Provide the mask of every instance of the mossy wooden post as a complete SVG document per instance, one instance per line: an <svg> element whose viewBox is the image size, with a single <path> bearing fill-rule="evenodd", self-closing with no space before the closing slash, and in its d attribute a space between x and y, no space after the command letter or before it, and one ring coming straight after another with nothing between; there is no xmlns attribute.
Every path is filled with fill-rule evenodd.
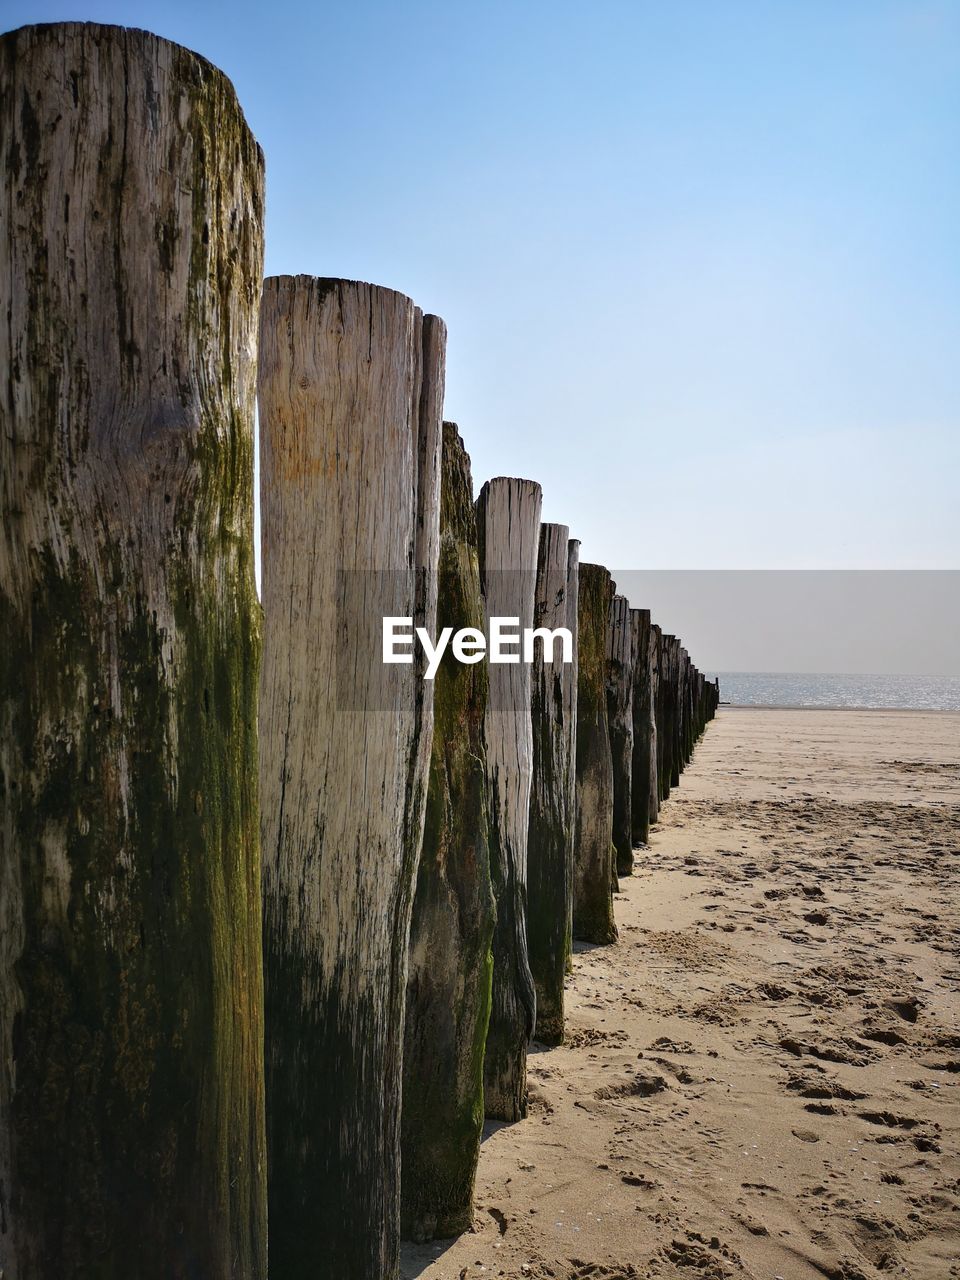
<svg viewBox="0 0 960 1280"><path fill-rule="evenodd" d="M662 750L662 741L660 737L660 697L661 627L651 621L649 632L650 692L650 760L648 818L648 828L658 821L660 800L660 754Z"/></svg>
<svg viewBox="0 0 960 1280"><path fill-rule="evenodd" d="M484 1067L486 1115L512 1122L526 1115L526 1055L536 1021L535 992L528 956L526 914L528 820L533 757L530 664L520 662L490 664L488 704L484 726L487 766L491 869L496 905L493 958L492 1000ZM484 484L476 504L482 584L487 618L519 618L520 628L532 627L542 498L540 485L527 480L499 477Z"/></svg>
<svg viewBox="0 0 960 1280"><path fill-rule="evenodd" d="M693 696L695 673L688 651L684 648L681 652L682 674L682 767L685 768L692 755L693 747L696 740L695 715Z"/></svg>
<svg viewBox="0 0 960 1280"><path fill-rule="evenodd" d="M270 1181L270 1271L277 1277L349 1276L353 1280L390 1280L398 1271L401 1064L409 923L432 735L433 683L422 681L420 668L382 663L382 617L413 617L434 633L439 471L444 335L442 322L422 315L408 298L391 290L360 283L299 276L267 279L263 295L259 376L264 660L260 705L260 764L263 819L267 1122Z"/></svg>
<svg viewBox="0 0 960 1280"><path fill-rule="evenodd" d="M689 754L692 755L693 749L703 730L702 713L702 677L695 665L691 663L689 670L689 684L688 701L690 721L689 736L690 741Z"/></svg>
<svg viewBox="0 0 960 1280"><path fill-rule="evenodd" d="M567 625L571 632L574 658L574 682L573 697L574 713L571 729L571 747L568 762L568 781L570 828L567 845L568 867L568 890L566 902L565 970L568 974L572 972L573 944L574 866L575 853L577 800L576 787L576 758L577 712L579 681L579 560L580 542L572 538L568 544L567 575Z"/></svg>
<svg viewBox="0 0 960 1280"><path fill-rule="evenodd" d="M198 56L143 31L68 22L20 29L0 37L0 345L4 362L0 437L0 1273L12 1280L89 1276L102 1280L236 1280L265 1276L265 1191L256 708L260 639L253 571L252 484L256 321L262 265L263 160L225 76Z"/></svg>
<svg viewBox="0 0 960 1280"><path fill-rule="evenodd" d="M632 713L633 727L633 748L631 772L631 826L633 846L646 845L649 835L650 807L650 761L652 720L651 713L650 611L645 609L630 609L633 661L632 679L633 687Z"/></svg>
<svg viewBox="0 0 960 1280"><path fill-rule="evenodd" d="M633 868L632 798L633 717L633 634L629 602L624 596L615 595L611 603L607 631L607 700L613 775L613 841L616 852L616 867L618 876L630 876Z"/></svg>
<svg viewBox="0 0 960 1280"><path fill-rule="evenodd" d="M679 786L680 776L683 766L682 727L682 692L683 658L682 642L679 637L673 637L671 645L671 696L670 703L672 751L671 758L671 788Z"/></svg>
<svg viewBox="0 0 960 1280"><path fill-rule="evenodd" d="M527 927L530 963L536 989L536 1040L553 1046L563 1040L564 1018L563 988L570 945L569 931L572 907L572 857L574 830L573 764L575 747L576 683L575 648L571 645L572 662L564 663L561 643L551 644L536 642L532 679L533 770L528 841ZM577 590L578 544L570 540L567 526L543 523L540 530L534 621L535 627L552 631L562 627L576 635L575 617ZM571 609L575 620L571 629Z"/></svg>
<svg viewBox="0 0 960 1280"><path fill-rule="evenodd" d="M658 732L662 748L659 761L660 779L660 795L662 800L667 799L674 784L674 771L676 747L676 656L679 643L673 635L666 633L661 635L660 687L660 724Z"/></svg>
<svg viewBox="0 0 960 1280"><path fill-rule="evenodd" d="M474 1183L483 1123L483 1060L490 1006L494 906L490 875L483 721L487 705L487 664L461 665L448 649L433 682L435 719L426 820L411 926L404 1041L401 1167L403 1236L417 1240L450 1237L471 1228L473 1216ZM437 626L484 628L470 460L454 423L443 423L443 440Z"/></svg>
<svg viewBox="0 0 960 1280"><path fill-rule="evenodd" d="M576 745L576 839L574 857L573 937L596 944L616 941L617 933L613 910L613 891L616 880L616 861L613 843L613 770L606 696L606 659L608 622L613 589L609 571L598 564L581 563L579 576L578 639L578 703Z"/></svg>

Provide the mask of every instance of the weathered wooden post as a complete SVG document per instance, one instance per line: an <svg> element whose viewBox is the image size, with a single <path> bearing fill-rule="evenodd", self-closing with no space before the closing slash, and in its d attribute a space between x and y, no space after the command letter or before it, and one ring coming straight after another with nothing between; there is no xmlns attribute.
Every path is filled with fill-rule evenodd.
<svg viewBox="0 0 960 1280"><path fill-rule="evenodd" d="M206 60L148 33L92 24L64 23L23 28L0 37L0 347L4 362L0 431L0 1273L16 1280L77 1276L236 1280L266 1275L256 701L260 640L253 572L252 485L256 320L262 264L263 165L228 80Z"/></svg>
<svg viewBox="0 0 960 1280"><path fill-rule="evenodd" d="M488 694L487 664L461 664L447 650L434 681L435 720L426 819L411 926L404 1042L401 1163L402 1235L417 1240L458 1235L472 1225L474 1185L483 1121L483 1059L490 1007L494 905L490 876L483 726ZM470 460L454 423L445 422L443 438L437 626L484 628Z"/></svg>
<svg viewBox="0 0 960 1280"><path fill-rule="evenodd" d="M400 1110L399 1106L408 933L432 734L432 682L422 680L420 666L393 666L382 662L382 617L399 615L434 630L444 329L398 292L365 284L300 276L267 279L263 292L260 369L262 580L265 629L260 709L264 869L267 1123L270 1170L270 1269L285 1280L327 1275L383 1280L398 1273Z"/></svg>
<svg viewBox="0 0 960 1280"><path fill-rule="evenodd" d="M616 852L613 845L613 771L606 697L606 653L608 621L613 589L609 571L598 564L581 563L579 576L578 641L578 692L576 748L576 843L574 853L573 937L587 942L608 943L618 938L613 909L613 892L616 881Z"/></svg>
<svg viewBox="0 0 960 1280"><path fill-rule="evenodd" d="M720 701L720 688L719 677L717 677L714 682L708 685L707 720L711 720L715 717Z"/></svg>
<svg viewBox="0 0 960 1280"><path fill-rule="evenodd" d="M659 683L660 701L658 739L662 747L659 764L660 772L660 800L666 800L674 783L674 771L676 751L676 657L679 643L673 635L664 632L661 636L661 654Z"/></svg>
<svg viewBox="0 0 960 1280"><path fill-rule="evenodd" d="M651 621L649 638L650 652L650 715L651 719L650 742L650 764L648 818L648 825L652 826L658 820L660 799L660 759L663 748L661 735L660 712L661 693L660 688L660 670L662 647L662 635L660 626Z"/></svg>
<svg viewBox="0 0 960 1280"><path fill-rule="evenodd" d="M669 796L670 784L670 746L668 713L670 692L670 643L671 637L661 629L658 640L657 723L658 755L658 795L661 803Z"/></svg>
<svg viewBox="0 0 960 1280"><path fill-rule="evenodd" d="M682 640L678 637L671 637L671 694L670 707L672 751L671 756L671 775L670 782L671 788L679 786L680 776L683 767L682 742Z"/></svg>
<svg viewBox="0 0 960 1280"><path fill-rule="evenodd" d="M631 772L631 827L633 846L646 845L649 835L650 807L650 756L652 740L650 635L651 617L648 609L630 609L633 661L632 679L633 687L632 715L633 725L633 748Z"/></svg>
<svg viewBox="0 0 960 1280"><path fill-rule="evenodd" d="M613 772L613 840L616 852L616 867L618 875L629 876L633 872L632 795L633 716L633 636L629 602L625 596L614 595L608 617L606 654L607 658L607 701Z"/></svg>
<svg viewBox="0 0 960 1280"><path fill-rule="evenodd" d="M527 928L530 964L536 990L536 1039L546 1044L558 1044L563 1040L564 1016L563 986L570 946L569 931L572 907L572 869L575 800L574 777L577 673L575 646L571 643L571 662L563 663L561 645L546 638L536 645L531 675L532 691L533 763L528 842ZM549 631L564 627L575 640L579 544L570 540L567 526L542 524L540 530L534 617L534 626Z"/></svg>
<svg viewBox="0 0 960 1280"><path fill-rule="evenodd" d="M576 751L577 719L576 715L579 683L579 560L580 542L572 538L568 543L567 572L567 624L573 638L574 666L574 689L573 693L574 715L571 730L571 749L568 764L568 785L570 822L571 829L568 844L568 874L567 917L565 943L565 972L572 973L573 943L573 922L575 867L575 851L577 824Z"/></svg>
<svg viewBox="0 0 960 1280"><path fill-rule="evenodd" d="M486 1115L511 1122L526 1115L526 1051L536 1023L535 991L528 958L526 913L528 821L533 756L530 669L517 650L518 662L490 664L489 697L484 728L487 763L491 868L496 908L492 1002L484 1065ZM487 618L519 618L520 629L532 627L542 498L540 486L532 481L501 477L484 484L476 504L482 584Z"/></svg>
<svg viewBox="0 0 960 1280"><path fill-rule="evenodd" d="M689 656L687 650L681 645L679 656L678 691L677 705L678 715L678 781L689 757Z"/></svg>

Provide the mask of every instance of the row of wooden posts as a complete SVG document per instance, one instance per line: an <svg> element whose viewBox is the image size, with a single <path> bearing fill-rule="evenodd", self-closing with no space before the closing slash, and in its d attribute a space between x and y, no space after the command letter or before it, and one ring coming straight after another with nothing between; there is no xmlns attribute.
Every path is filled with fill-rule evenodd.
<svg viewBox="0 0 960 1280"><path fill-rule="evenodd" d="M24 28L0 38L0 310L2 510L0 548L0 1273L4 1280L261 1280L387 1280L397 1274L399 1236L447 1236L469 1227L483 1115L514 1121L525 1115L528 1042L560 1043L573 939L614 941L613 895L719 698L679 643L618 594L605 567L581 563L566 526L541 523L541 487L527 479L495 478L474 499L469 458L455 425L442 421L445 327L394 290L307 276L263 278L263 160L226 78L200 57L142 31L73 23ZM574 633L573 662L464 665L447 656L433 682L378 660L382 615L479 630L492 615ZM254 587L252 487L256 382L261 426L262 611Z"/></svg>

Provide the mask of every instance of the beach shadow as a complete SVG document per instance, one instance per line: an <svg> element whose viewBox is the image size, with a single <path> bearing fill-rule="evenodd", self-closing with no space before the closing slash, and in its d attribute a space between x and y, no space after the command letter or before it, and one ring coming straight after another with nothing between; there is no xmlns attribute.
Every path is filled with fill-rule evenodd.
<svg viewBox="0 0 960 1280"><path fill-rule="evenodd" d="M400 1252L400 1280L418 1280L430 1266L439 1260L455 1244L459 1237L455 1237L445 1240L435 1240L419 1244L411 1242L402 1242Z"/></svg>

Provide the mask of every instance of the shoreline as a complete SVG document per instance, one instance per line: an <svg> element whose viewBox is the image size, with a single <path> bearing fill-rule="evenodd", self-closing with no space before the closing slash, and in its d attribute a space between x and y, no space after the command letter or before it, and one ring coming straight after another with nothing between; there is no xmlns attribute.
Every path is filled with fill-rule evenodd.
<svg viewBox="0 0 960 1280"><path fill-rule="evenodd" d="M745 704L725 702L721 699L718 705L720 711L772 711L785 712L802 711L847 712L851 713L878 712L888 714L960 716L960 709L950 708L926 708L847 706L804 704L777 704L757 703Z"/></svg>

